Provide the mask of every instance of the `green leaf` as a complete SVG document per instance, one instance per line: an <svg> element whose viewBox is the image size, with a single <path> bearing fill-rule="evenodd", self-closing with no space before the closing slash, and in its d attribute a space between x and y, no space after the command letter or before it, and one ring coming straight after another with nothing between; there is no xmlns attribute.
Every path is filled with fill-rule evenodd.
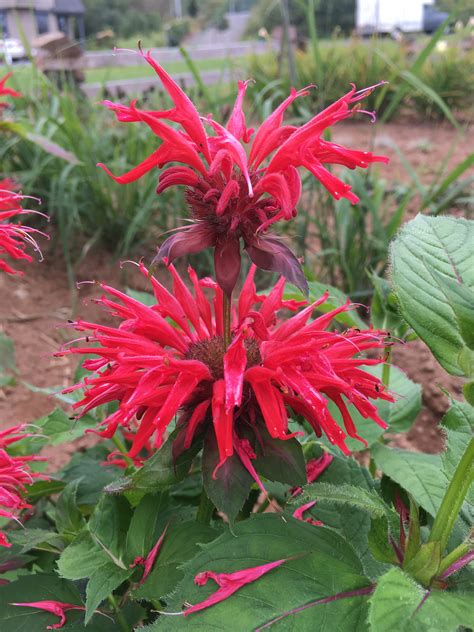
<svg viewBox="0 0 474 632"><path fill-rule="evenodd" d="M394 565L398 565L398 560L394 550L389 541L390 530L388 520L386 516L372 520L370 530L368 536L368 544L370 552L377 561Z"/></svg>
<svg viewBox="0 0 474 632"><path fill-rule="evenodd" d="M369 624L372 632L392 632L396 629L400 632L456 632L460 626L474 628L474 610L472 606L474 595L465 595L433 590L430 594L406 575L399 568L394 568L381 577L373 594L370 599Z"/></svg>
<svg viewBox="0 0 474 632"><path fill-rule="evenodd" d="M85 525L85 520L77 506L77 490L80 483L80 479L67 485L59 497L56 506L55 517L55 521L58 532L70 536L76 536L82 530Z"/></svg>
<svg viewBox="0 0 474 632"><path fill-rule="evenodd" d="M241 632L254 630L277 617L299 607L342 592L367 588L370 583L363 573L362 564L351 547L340 535L329 529L310 525L290 518L285 522L277 515L265 514L237 523L233 534L228 531L212 542L203 546L203 551L182 567L184 578L170 598L166 610L180 612L184 602L197 604L216 591L216 584L211 580L204 586L197 586L193 579L198 573L209 570L220 573L230 573L282 559L289 560L259 579L243 587L225 601L187 617L161 617L145 630L150 631L192 629ZM333 629L361 632L365 629L367 596L357 596L318 604L286 617L271 627L280 630L296 629L300 632L317 632L327 630L329 620Z"/></svg>
<svg viewBox="0 0 474 632"><path fill-rule="evenodd" d="M45 444L54 446L66 442L70 442L83 436L85 430L96 426L97 420L87 415L80 419L76 420L72 420L62 408L56 408L52 412L33 422L34 425L39 427L41 434L48 438L42 442Z"/></svg>
<svg viewBox="0 0 474 632"><path fill-rule="evenodd" d="M392 246L391 255L393 282L402 314L418 335L429 347L442 366L452 375L469 375L472 369L472 338L465 336L474 317L466 309L474 289L474 269L472 253L472 244L474 240L474 222L459 218L445 217L434 218L419 215L402 229Z"/></svg>
<svg viewBox="0 0 474 632"><path fill-rule="evenodd" d="M318 482L307 486L304 490L303 496L298 498L298 502L302 504L309 501L316 500L321 503L348 505L353 508L362 510L374 518L380 518L389 513L391 510L381 497L374 492L352 485L345 484L339 485Z"/></svg>
<svg viewBox="0 0 474 632"><path fill-rule="evenodd" d="M432 580L436 575L438 571L441 559L441 548L439 542L430 542L422 544L412 559L404 561L404 569L407 573L425 586L429 586Z"/></svg>
<svg viewBox="0 0 474 632"><path fill-rule="evenodd" d="M77 537L62 553L57 563L59 574L66 579L75 580L91 577L98 567L108 561L106 553L94 542L90 533L86 529L77 536Z"/></svg>
<svg viewBox="0 0 474 632"><path fill-rule="evenodd" d="M63 471L63 479L68 482L80 479L77 491L77 502L81 505L95 505L99 500L105 487L118 478L119 474L116 467L101 465L106 458L108 451L102 446L98 446L98 450L93 449L89 450L84 454L78 453L74 454L70 462Z"/></svg>
<svg viewBox="0 0 474 632"><path fill-rule="evenodd" d="M328 289L329 293L329 299L317 307L317 311L323 313L327 313L346 303L349 297L336 287L323 283L315 281L308 282L309 288L309 301L312 302L318 300ZM340 313L335 316L334 320L348 327L353 327L362 329L366 329L367 325L358 314L356 309ZM303 295L296 291L286 291L284 295L285 299L303 300Z"/></svg>
<svg viewBox="0 0 474 632"><path fill-rule="evenodd" d="M157 601L172 591L183 578L184 574L180 567L184 561L185 562L193 558L199 551L199 545L212 541L219 535L219 531L208 526L194 522L179 523L170 527L164 539L162 547L149 576L142 586L133 592L133 599L146 599Z"/></svg>
<svg viewBox="0 0 474 632"><path fill-rule="evenodd" d="M26 574L15 581L1 587L0 592L0 629L4 632L45 632L47 626L58 622L58 618L50 613L45 612L35 608L12 606L11 603L18 602L31 602L47 600L52 600L81 605L82 601L77 587L72 583L55 576L54 574ZM115 632L117 628L115 623L98 614L94 614L90 624L84 627L84 611L73 611L67 612L67 623L63 629L68 632L80 632L85 630L91 632Z"/></svg>
<svg viewBox="0 0 474 632"><path fill-rule="evenodd" d="M137 557L146 557L154 545L166 525L166 520L169 513L169 499L168 494L164 493L152 495L153 494L145 495L136 508L132 517L128 531L126 541L127 560L131 563Z"/></svg>
<svg viewBox="0 0 474 632"><path fill-rule="evenodd" d="M442 463L440 455L432 455L410 452L405 450L390 448L381 444L377 444L372 447L372 455L378 468L383 471L385 475L389 477L412 495L417 504L424 508L430 515L435 516L444 495L448 482L447 478L442 469Z"/></svg>
<svg viewBox="0 0 474 632"><path fill-rule="evenodd" d="M452 399L450 408L443 418L441 424L445 430L447 437L447 448L442 454L443 468L449 480L451 479L462 456L465 452L473 435L474 427L474 407L466 402L462 402ZM467 501L474 505L474 490L472 486L466 498Z"/></svg>
<svg viewBox="0 0 474 632"><path fill-rule="evenodd" d="M299 486L304 485L307 481L305 461L300 443L294 438L284 441L277 439L271 437L266 429L260 429L259 434L259 439L256 443L256 453L257 459L254 463L257 472L272 481L276 481L287 484L291 486Z"/></svg>
<svg viewBox="0 0 474 632"><path fill-rule="evenodd" d="M37 481L31 485L26 487L28 501L31 503L35 503L41 498L45 496L50 496L59 493L64 489L65 485L63 481L52 479L46 481Z"/></svg>
<svg viewBox="0 0 474 632"><path fill-rule="evenodd" d="M116 493L128 490L133 490L152 493L165 488L185 478L189 471L193 460L200 449L199 442L194 442L191 448L175 459L173 455L173 443L177 435L176 429L161 448L153 454L137 472L130 477L122 479L115 485L108 487L106 491L110 493Z"/></svg>
<svg viewBox="0 0 474 632"><path fill-rule="evenodd" d="M101 499L90 519L88 524L88 528L95 543L99 545L106 553L112 562L122 569L126 567L122 559L126 540L126 535L129 527L131 516L131 507L125 498L121 496L116 496L104 495Z"/></svg>
<svg viewBox="0 0 474 632"><path fill-rule="evenodd" d="M13 340L8 337L2 332L0 330L0 388L10 385L14 380L14 375L16 372L14 345Z"/></svg>
<svg viewBox="0 0 474 632"><path fill-rule="evenodd" d="M86 588L86 608L85 623L87 624L100 604L117 588L132 575L133 570L127 568L121 569L109 561L102 565L98 566L90 578Z"/></svg>
<svg viewBox="0 0 474 632"><path fill-rule="evenodd" d="M399 75L417 91L428 97L433 103L435 103L445 116L458 131L461 130L460 126L449 107L439 94L414 74L407 70L402 70Z"/></svg>
<svg viewBox="0 0 474 632"><path fill-rule="evenodd" d="M40 549L49 551L62 550L64 546L63 539L55 532L37 528L27 528L23 530L13 531L9 535L12 542L22 547L20 552L23 553L35 549Z"/></svg>
<svg viewBox="0 0 474 632"><path fill-rule="evenodd" d="M225 461L217 471L214 479L213 474L220 460L216 438L213 432L208 432L205 438L202 459L202 473L204 488L208 497L219 511L224 512L232 524L249 494L253 480L249 473L235 453Z"/></svg>

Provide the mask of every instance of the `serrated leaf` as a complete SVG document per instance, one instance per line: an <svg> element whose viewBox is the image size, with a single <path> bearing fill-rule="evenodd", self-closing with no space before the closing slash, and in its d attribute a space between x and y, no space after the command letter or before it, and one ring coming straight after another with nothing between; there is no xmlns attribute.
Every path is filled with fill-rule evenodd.
<svg viewBox="0 0 474 632"><path fill-rule="evenodd" d="M175 459L173 453L173 443L177 434L176 429L161 448L153 454L137 472L127 479L123 479L123 490L130 489L151 493L167 487L183 479L188 473L193 460L200 449L199 441L192 444L191 448Z"/></svg>
<svg viewBox="0 0 474 632"><path fill-rule="evenodd" d="M448 482L447 478L443 471L440 455L430 455L392 448L379 444L372 446L372 455L377 466L380 470L412 495L417 504L424 508L430 515L435 516L445 492Z"/></svg>
<svg viewBox="0 0 474 632"><path fill-rule="evenodd" d="M301 445L295 438L283 441L271 437L265 428L259 431L259 439L256 443L256 454L257 458L254 464L255 468L259 474L270 480L288 484L292 486L297 486L304 485L307 480L305 462L302 450Z"/></svg>
<svg viewBox="0 0 474 632"><path fill-rule="evenodd" d="M56 504L55 521L58 532L70 536L76 536L82 530L85 525L85 521L83 516L77 506L77 490L80 483L80 479L67 485L60 495Z"/></svg>
<svg viewBox="0 0 474 632"><path fill-rule="evenodd" d="M83 436L86 429L92 428L98 423L95 419L87 415L80 419L72 421L62 408L57 408L50 413L34 421L33 424L39 427L41 434L47 437L42 443L55 446L65 442L69 442Z"/></svg>
<svg viewBox="0 0 474 632"><path fill-rule="evenodd" d="M180 567L182 563L187 561L194 557L200 550L198 545L212 541L219 535L219 531L208 526L200 524L194 521L179 523L169 528L158 557L148 578L133 594L134 599L147 599L155 601L160 599L174 589L184 576L183 572Z"/></svg>
<svg viewBox="0 0 474 632"><path fill-rule="evenodd" d="M466 402L462 402L452 399L450 408L443 418L441 424L445 430L447 437L447 445L446 449L442 454L443 467L448 479L451 479L457 466L469 443L472 438L474 429L474 407ZM466 500L474 505L474 490L472 486L467 495Z"/></svg>
<svg viewBox="0 0 474 632"><path fill-rule="evenodd" d="M62 550L64 546L63 540L57 533L43 529L33 528L27 528L23 530L12 531L10 535L11 541L21 547L21 553L29 551L33 549L39 549L52 551Z"/></svg>
<svg viewBox="0 0 474 632"><path fill-rule="evenodd" d="M86 588L86 608L85 623L87 624L90 620L98 606L117 588L132 575L133 570L127 568L123 569L119 568L112 562L108 561L100 566L98 566L90 578Z"/></svg>
<svg viewBox="0 0 474 632"><path fill-rule="evenodd" d="M229 573L286 558L292 558L256 581L245 586L223 602L187 617L163 617L144 629L149 632L170 629L176 630L189 629L242 632L254 630L277 617L303 605L345 591L365 589L371 584L363 574L361 563L348 543L334 531L322 527L318 528L290 518L285 522L277 515L265 514L235 524L234 533L227 532L203 548L201 552L182 568L185 577L169 600L167 610L179 613L184 602L197 603L205 599L217 589L212 580L205 586L196 586L193 578L199 573L207 570ZM300 632L323 632L330 620L332 629L359 632L366 630L366 596L356 596L319 604L287 616L271 627L280 630L296 629Z"/></svg>
<svg viewBox="0 0 474 632"><path fill-rule="evenodd" d="M66 579L75 580L91 577L95 571L97 567L105 563L108 559L106 553L94 542L90 533L86 529L77 536L77 537L62 553L57 563L59 574Z"/></svg>
<svg viewBox="0 0 474 632"><path fill-rule="evenodd" d="M169 498L167 493L145 495L134 511L127 534L126 541L126 556L130 563L137 557L146 558L166 524L164 513L169 507Z"/></svg>
<svg viewBox="0 0 474 632"><path fill-rule="evenodd" d="M122 560L126 541L126 535L129 527L131 516L131 507L125 498L121 496L116 496L104 495L101 499L90 519L88 525L88 529L94 542L100 546L114 564L123 569L125 566Z"/></svg>
<svg viewBox="0 0 474 632"><path fill-rule="evenodd" d="M84 454L78 453L74 454L71 460L62 472L64 481L71 482L80 479L77 491L77 502L81 505L95 505L99 500L105 487L115 480L120 477L120 471L115 467L101 465L106 458L108 452L104 449L100 449L95 452L93 449Z"/></svg>
<svg viewBox="0 0 474 632"><path fill-rule="evenodd" d="M43 497L59 493L64 489L66 483L60 480L50 479L51 480L44 481L40 480L26 487L26 494L29 502L34 503Z"/></svg>
<svg viewBox="0 0 474 632"><path fill-rule="evenodd" d="M320 503L326 503L340 505L348 505L356 509L359 509L367 513L374 518L380 518L392 511L381 497L374 492L366 490L362 488L347 484L335 485L321 482L317 482L304 488L303 496L298 498L298 502L304 503L309 501L316 500Z"/></svg>
<svg viewBox="0 0 474 632"><path fill-rule="evenodd" d="M394 568L379 579L376 589L370 599L369 618L369 624L372 632L391 632L395 630L402 632L456 632L460 626L474 628L474 610L472 606L474 594L470 595L463 595L433 590L429 593L405 574L399 568Z"/></svg>
<svg viewBox="0 0 474 632"><path fill-rule="evenodd" d="M392 279L402 314L418 335L428 345L438 361L451 374L469 376L472 351L469 346L470 338L465 339L465 308L456 303L456 308L451 304L456 284L464 289L457 288L457 294L462 296L462 303L474 290L474 259L472 253L472 244L474 240L474 222L460 218L444 217L435 218L419 215L402 229L392 246L391 255ZM472 314L466 317L472 322ZM447 291L451 300L446 297ZM460 313L464 316L459 320Z"/></svg>
<svg viewBox="0 0 474 632"><path fill-rule="evenodd" d="M235 453L227 459L216 472L216 479L213 474L220 460L217 443L214 433L208 432L205 438L202 459L202 475L204 488L208 497L219 511L224 512L232 524L248 496L253 480L249 473Z"/></svg>

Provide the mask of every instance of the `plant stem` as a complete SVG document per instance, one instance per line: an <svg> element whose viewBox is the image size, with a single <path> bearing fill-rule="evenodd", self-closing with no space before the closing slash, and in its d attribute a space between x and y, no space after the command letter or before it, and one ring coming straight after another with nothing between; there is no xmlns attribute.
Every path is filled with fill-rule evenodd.
<svg viewBox="0 0 474 632"><path fill-rule="evenodd" d="M112 436L112 441L122 455L124 459L128 465L134 467L134 463L132 459L128 456L128 451L125 445L119 435L116 434Z"/></svg>
<svg viewBox="0 0 474 632"><path fill-rule="evenodd" d="M121 611L116 599L113 594L108 595L108 600L113 609L114 613L115 622L118 624L119 628L122 632L130 632L130 628L126 620Z"/></svg>
<svg viewBox="0 0 474 632"><path fill-rule="evenodd" d="M474 440L472 438L457 467L446 491L434 521L430 536L428 542L434 542L439 541L441 546L441 553L445 550L448 540L461 507L467 493L474 479Z"/></svg>
<svg viewBox="0 0 474 632"><path fill-rule="evenodd" d="M387 355L384 365L383 363L382 374L382 381L384 385L388 388L389 386L390 378L391 364L390 366L391 358L391 353L392 349L390 346L387 350Z"/></svg>
<svg viewBox="0 0 474 632"><path fill-rule="evenodd" d="M224 338L224 346L226 350L231 342L231 297L224 293L223 298L223 328L224 330L223 334Z"/></svg>
<svg viewBox="0 0 474 632"><path fill-rule="evenodd" d="M200 523L205 525L209 525L214 511L214 506L212 502L208 497L204 489L203 489L201 493L200 502L197 512L196 517L196 521Z"/></svg>
<svg viewBox="0 0 474 632"><path fill-rule="evenodd" d="M459 559L471 551L473 547L472 541L466 540L454 549L441 561L438 572L438 576L440 576L454 563Z"/></svg>

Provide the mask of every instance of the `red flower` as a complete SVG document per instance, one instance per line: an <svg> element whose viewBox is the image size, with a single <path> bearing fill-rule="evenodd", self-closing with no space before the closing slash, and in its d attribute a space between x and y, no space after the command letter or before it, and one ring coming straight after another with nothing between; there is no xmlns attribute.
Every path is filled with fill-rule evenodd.
<svg viewBox="0 0 474 632"><path fill-rule="evenodd" d="M185 616L207 608L220 602L226 599L236 592L244 586L257 580L264 575L288 560L282 559L267 564L230 573L216 573L212 571L206 571L198 574L195 578L195 583L199 586L205 585L209 579L214 580L219 587L217 591L205 600L188 608L184 613Z"/></svg>
<svg viewBox="0 0 474 632"><path fill-rule="evenodd" d="M3 77L0 81L0 97L9 96L14 98L21 97L21 93L10 88L6 87L6 81L14 74L10 72ZM8 103L0 101L0 110L8 105Z"/></svg>
<svg viewBox="0 0 474 632"><path fill-rule="evenodd" d="M357 103L369 94L373 88L356 91L355 86L344 96L300 128L282 124L285 112L295 99L308 94L308 89L294 90L262 124L256 133L248 155L245 147L255 131L247 128L242 105L249 81L239 82L237 100L225 127L209 116L203 119L189 98L149 53L140 52L143 58L154 68L175 106L168 110L150 111L138 109L134 100L130 106L104 101L105 105L115 112L117 119L122 122L144 122L161 141L159 148L133 169L120 176L113 176L104 164L100 164L117 182L125 184L136 180L153 169L174 163L182 163L187 166L167 166L159 175L158 194L173 185L184 185L193 223L177 232L163 243L156 260L168 259L170 263L179 256L197 252L213 246L217 280L222 289L230 295L236 283L240 269L240 242L241 238L250 259L260 268L277 272L305 291L307 284L297 259L282 241L266 233L268 226L281 219L289 220L296 215L296 206L301 194L301 179L297 169L302 167L308 170L338 199L344 197L354 203L359 201L350 188L325 168L326 164L339 164L350 168L365 167L376 161L388 162L388 158L363 151L352 150L321 139L327 128L359 111ZM166 124L163 120L179 123L181 130Z"/></svg>
<svg viewBox="0 0 474 632"><path fill-rule="evenodd" d="M66 622L66 612L70 610L85 610L85 606L80 606L73 604L50 600L46 600L42 601L32 602L12 603L9 605L24 607L36 608L53 614L60 618L60 620L57 624L48 625L46 629L50 630L62 628Z"/></svg>
<svg viewBox="0 0 474 632"><path fill-rule="evenodd" d="M304 513L316 504L317 500L314 500L302 505L293 512L293 517L296 519L307 522L315 526L323 526L323 522L314 519L310 517L304 519Z"/></svg>
<svg viewBox="0 0 474 632"><path fill-rule="evenodd" d="M317 458L312 459L306 463L306 467L307 481L308 484L313 482L328 468L334 457L330 454L328 452L324 452L322 456ZM292 490L291 496L292 498L302 492L302 487L297 487Z"/></svg>
<svg viewBox="0 0 474 632"><path fill-rule="evenodd" d="M310 321L315 308L327 299L328 293L287 320L278 321L276 315L282 307L295 312L303 303L282 300L284 280L280 279L269 295L257 295L253 279L255 267L251 269L237 304L233 308L232 343L225 349L222 314L223 292L210 278L199 280L191 267L188 272L194 288L194 296L171 265L174 286L171 293L140 264L140 270L151 282L157 304L149 307L109 286L102 284L104 295L96 301L122 321L118 327L101 325L81 320L72 323L77 330L87 332L84 345L63 350L56 355L79 354L96 354L98 359L86 359L83 365L92 375L65 392L84 387L84 397L73 406L83 414L103 404L118 401L118 409L101 422L100 436L111 438L119 426L126 429L132 424L139 423L129 455L134 458L153 436L155 448L161 445L167 427L177 414L180 432L175 444L177 453L190 447L195 437L207 431L215 432L220 456L216 469L235 452L255 479L256 475L251 462L255 457L252 437L258 442L263 423L273 438L288 439L288 416L290 411L305 418L319 437L324 432L331 442L347 453L346 435L360 439L345 402L349 402L366 418L386 427L370 399L394 400L379 379L363 370L364 366L377 364L384 360L362 358L361 351L385 348L386 332L371 329L364 331L350 329L342 333L326 330L335 314L352 309L348 303ZM327 407L331 399L339 409L345 431L340 426ZM202 288L209 288L214 294L212 301L206 298Z"/></svg>
<svg viewBox="0 0 474 632"><path fill-rule="evenodd" d="M9 445L32 435L24 432L27 424L20 424L0 432L0 517L17 520L19 514L23 509L32 507L24 499L25 486L41 475L30 470L27 462L42 460L39 456L11 456L6 451ZM11 547L5 534L0 531L0 546Z"/></svg>
<svg viewBox="0 0 474 632"><path fill-rule="evenodd" d="M20 201L26 197L9 190L15 187L15 183L8 179L0 180L0 256L7 255L17 260L23 260L32 261L32 257L25 252L26 245L30 245L41 255L38 245L31 234L37 233L45 236L43 233L33 228L25 226L19 223L9 223L12 218L16 218L23 214L32 212L39 213L36 211L27 211L22 209ZM0 270L10 274L22 274L9 266L6 261L0 258Z"/></svg>
<svg viewBox="0 0 474 632"><path fill-rule="evenodd" d="M148 554L146 558L140 556L136 557L132 564L131 563L130 568L134 568L135 566L140 565L144 567L143 575L139 583L142 584L146 581L153 567L155 561L161 549L167 530L169 525L167 524L158 540Z"/></svg>

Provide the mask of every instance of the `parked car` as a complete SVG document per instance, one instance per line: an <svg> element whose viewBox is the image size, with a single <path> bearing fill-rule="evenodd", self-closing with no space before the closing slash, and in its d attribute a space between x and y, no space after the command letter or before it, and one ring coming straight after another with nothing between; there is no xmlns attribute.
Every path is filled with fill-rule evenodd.
<svg viewBox="0 0 474 632"><path fill-rule="evenodd" d="M23 45L20 40L13 38L8 38L4 39L0 39L0 57L3 57L6 63L10 64L14 61L22 60L27 58L27 54L25 49Z"/></svg>

